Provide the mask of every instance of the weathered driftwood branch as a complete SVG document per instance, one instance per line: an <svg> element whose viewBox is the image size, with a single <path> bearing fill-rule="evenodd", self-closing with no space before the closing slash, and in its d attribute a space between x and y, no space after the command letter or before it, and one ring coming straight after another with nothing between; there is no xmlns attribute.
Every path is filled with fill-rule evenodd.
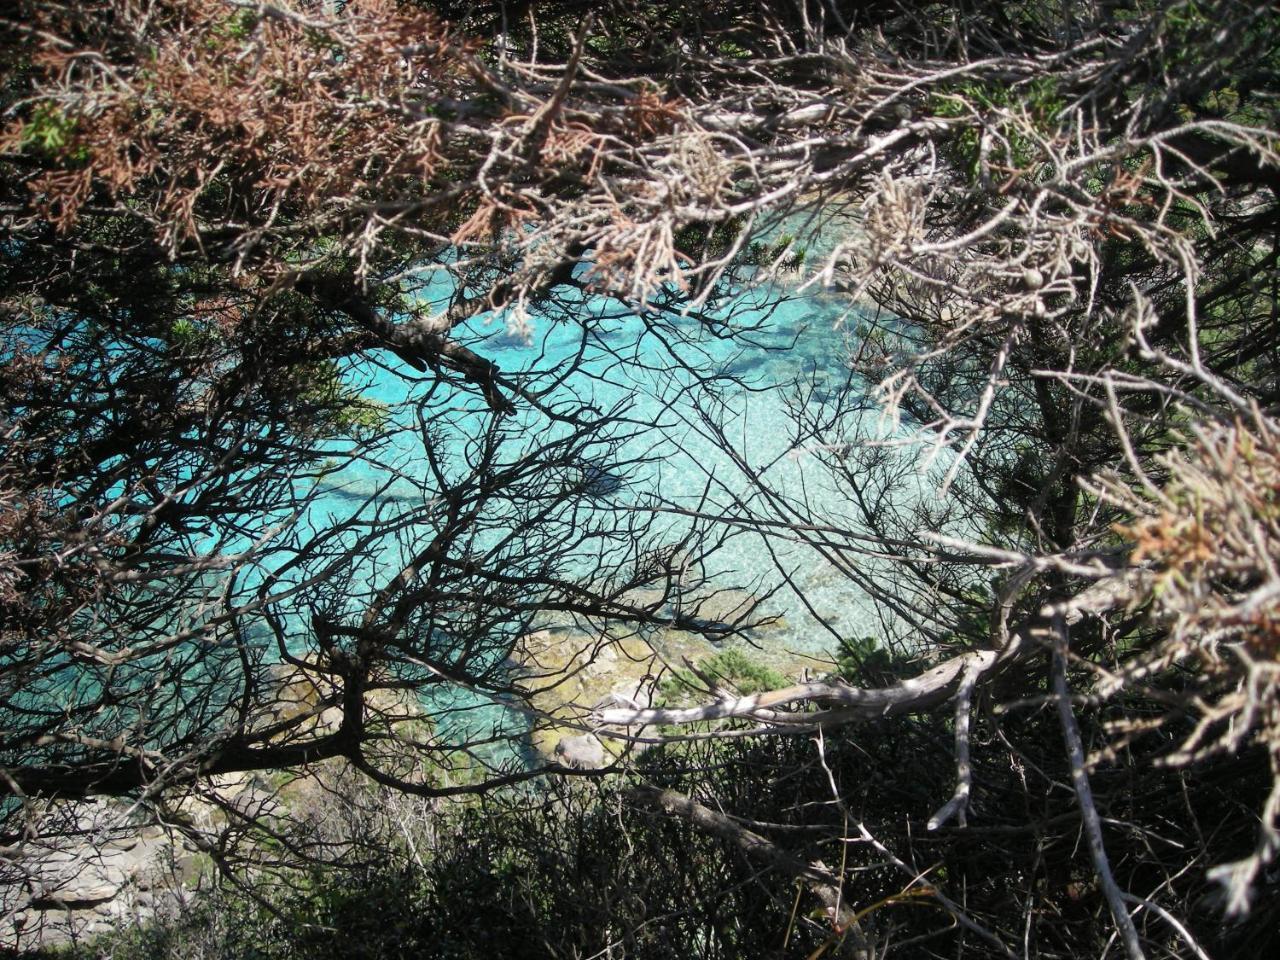
<svg viewBox="0 0 1280 960"><path fill-rule="evenodd" d="M811 727L919 712L934 708L957 697L957 758L967 755L968 703L979 682L996 668L1042 648L1026 638L1050 619L1062 615L1066 623L1076 622L1087 614L1096 616L1125 602L1134 575L1126 572L1105 577L1083 589L1066 604L1044 606L1037 616L1008 631L1006 644L999 650L974 650L955 656L914 677L883 688L861 688L837 681L816 681L685 708L655 708L645 709L617 707L592 711L591 720L598 727L641 727L653 725L684 725L721 719L746 718L763 724L762 733L773 727ZM824 710L779 709L808 701L828 705ZM941 818L946 807L934 816Z"/></svg>
<svg viewBox="0 0 1280 960"><path fill-rule="evenodd" d="M1144 955L1136 928L1125 906L1125 894L1120 889L1111 871L1103 840L1100 818L1093 801L1082 740L1072 709L1066 675L1066 660L1068 645L1068 630L1065 619L1060 615L1054 619L1052 667L1052 686L1071 770L1071 775L1094 867L1129 960L1143 960Z"/></svg>
<svg viewBox="0 0 1280 960"><path fill-rule="evenodd" d="M998 662L998 652L985 650L970 652L953 658L926 671L918 676L884 688L863 689L836 681L802 683L779 689L687 708L628 709L615 707L593 713L593 721L602 726L678 725L730 718L748 718L773 723L800 722L807 725L819 722L841 722L914 712L934 707L951 699L968 683L970 687ZM833 704L830 710L804 712L785 712L774 709L805 701Z"/></svg>
<svg viewBox="0 0 1280 960"><path fill-rule="evenodd" d="M969 738L970 714L973 692L980 672L976 661L971 660L964 673L956 696L955 715L955 732L957 779L956 788L950 800L931 817L926 826L931 832L946 824L954 817L962 828L967 826L967 812L972 780Z"/></svg>

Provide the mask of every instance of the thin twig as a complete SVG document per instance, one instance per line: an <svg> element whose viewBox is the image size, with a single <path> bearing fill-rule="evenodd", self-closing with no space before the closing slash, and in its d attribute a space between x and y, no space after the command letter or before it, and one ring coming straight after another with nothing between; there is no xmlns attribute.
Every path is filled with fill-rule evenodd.
<svg viewBox="0 0 1280 960"><path fill-rule="evenodd" d="M1068 628L1063 616L1056 616L1053 623L1054 639L1052 662L1052 682L1065 744L1071 768L1071 774L1095 870L1125 948L1129 960L1145 960L1136 928L1124 905L1124 894L1114 879L1104 845L1100 819L1094 803L1085 763L1085 755L1079 730L1072 709L1066 675L1066 657L1068 645Z"/></svg>

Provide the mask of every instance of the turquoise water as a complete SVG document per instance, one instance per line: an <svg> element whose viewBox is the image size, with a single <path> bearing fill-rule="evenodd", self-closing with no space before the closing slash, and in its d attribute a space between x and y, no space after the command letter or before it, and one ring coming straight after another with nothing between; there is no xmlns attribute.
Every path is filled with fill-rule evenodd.
<svg viewBox="0 0 1280 960"><path fill-rule="evenodd" d="M772 286L726 299L701 319L637 314L602 298L569 297L555 315L530 319L530 326L514 334L502 317L479 317L459 333L479 354L494 361L508 378L542 394L542 403L559 412L589 408L618 415L589 470L602 484L601 494L579 519L583 525L633 522L641 515L652 523L651 539L679 541L692 522L675 511L739 517L761 510L779 520L804 518L859 530L846 487L821 462L834 445L892 436L847 363L858 328L846 305L821 293L801 295ZM461 462L463 450L493 429L494 418L472 390L438 390L424 403L427 386L392 355L351 373L365 395L387 405L405 429L367 461L355 461L325 479L326 495L311 515L318 527L349 515L377 490L377 501L409 508L429 501L433 491L420 423L439 424L433 448ZM785 617L785 627L770 632L770 642L801 652L823 654L839 639L873 635L883 626L873 606L820 556L780 535L765 541L754 533L736 532L696 571L718 585L746 588L759 597L776 591L760 612ZM515 397L518 412L501 425L509 459L571 429ZM819 418L842 398L866 405L866 413L843 413L827 433L815 438L797 432L795 413ZM916 472L905 451L898 498L927 500L935 495L936 476ZM393 550L368 562L367 584L387 575L404 554ZM499 533L491 529L474 546L483 549ZM742 464L758 472L758 485L749 481ZM760 492L760 483L775 492L772 502ZM719 528L727 533L743 529L733 524Z"/></svg>
<svg viewBox="0 0 1280 960"><path fill-rule="evenodd" d="M538 522L512 503L496 505L468 531L466 549L486 558L486 565L546 575L537 565L539 551L560 554L556 574L607 586L608 576L633 567L641 534L647 548L678 542L693 559L688 575L735 596L764 598L754 616L780 618L771 628L736 640L829 661L840 640L883 635L887 614L821 554L775 525L769 537L738 521L751 515L861 530L847 478L839 479L824 464L841 445L894 438L847 361L857 345L858 316L843 302L820 292L802 295L775 285L725 298L697 318L630 310L606 299L569 295L552 311L511 329L507 317L481 316L455 333L537 401L513 396L517 413L497 418L475 390L441 385L388 354L348 370L348 381L383 406L396 431L373 446L334 449L334 469L322 480L322 493L301 522L294 550L313 550L308 562L282 576L281 583L300 583L330 562L342 568L323 597L303 590L283 620L290 651L303 655L314 639L309 616L318 608L336 620L357 620L369 599L438 528L442 486L468 478L486 442L499 446L498 465L518 464L581 429L565 416L609 421L577 451L571 468L558 463L542 471L567 483L589 481L596 493L557 513L547 540L524 551L506 540L511 530L539 530ZM445 738L489 736L498 744L526 721L496 704L494 695L440 684L427 702ZM448 624L438 625L437 659L482 673L503 657L514 637L546 623L536 618L495 624L491 641L463 654L449 648ZM920 472L911 449L885 455L899 460L894 501L908 506L936 499L936 471ZM405 517L396 536L362 540L375 516L382 522ZM795 422L806 418L829 424L800 431ZM876 561L861 556L855 562L865 576ZM474 629L477 621L463 613L460 628ZM505 762L503 750L495 746L491 762ZM569 543L583 529L591 533L581 544Z"/></svg>
<svg viewBox="0 0 1280 960"><path fill-rule="evenodd" d="M277 641L297 656L315 653L318 615L336 623L357 624L369 601L440 528L449 484L476 487L475 467L487 445L499 450L490 469L528 468L525 500L496 501L479 514L455 547L484 558L485 568L591 582L600 590L641 561L644 551L680 543L691 580L762 601L754 617L778 617L778 624L736 640L823 659L844 639L882 635L885 613L829 561L780 526L757 528L741 522L754 515L776 522L815 521L858 532L847 478L834 477L825 461L842 445L893 438L847 360L857 347L858 315L834 297L771 285L713 302L699 317L640 310L571 292L515 330L507 317L480 316L456 333L521 389L513 416L496 417L476 391L417 375L393 354L374 355L344 370L348 386L382 406L389 429L374 442L333 444L326 474L304 461L295 489L309 504L302 514L252 515L243 529L208 547L227 553L247 548L249 538L265 537L259 562L239 576L232 596L246 604L263 590L274 594L269 617L252 610L239 624L271 661ZM426 656L474 673L493 673L517 636L546 623L537 612L484 621L493 611L459 605L414 635L427 638ZM494 694L437 683L426 700L443 742L491 739L492 749L471 752L495 766L512 762L509 738L527 722ZM209 635L190 644L191 671L239 670L235 646ZM905 503L935 499L936 476L917 471L910 451L900 455L901 486L892 496ZM212 578L206 610L157 606L157 617L198 634L201 619L220 605L221 585ZM557 500L556 485L586 484L591 495ZM449 291L440 287L425 294L427 304L444 305ZM459 650L453 636L486 636L471 649ZM95 672L68 671L78 683L99 683ZM47 699L79 700L59 687ZM549 502L558 504L548 517L536 512ZM128 723L103 717L103 729ZM858 558L864 574L875 561ZM142 663L136 682L148 680Z"/></svg>

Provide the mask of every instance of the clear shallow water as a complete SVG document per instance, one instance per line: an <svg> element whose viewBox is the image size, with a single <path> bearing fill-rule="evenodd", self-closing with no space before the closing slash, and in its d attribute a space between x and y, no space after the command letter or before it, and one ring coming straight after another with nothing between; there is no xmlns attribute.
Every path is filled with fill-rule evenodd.
<svg viewBox="0 0 1280 960"><path fill-rule="evenodd" d="M618 420L597 446L603 487L594 508L586 502L578 522L608 528L641 516L651 519L650 539L678 541L691 525L680 509L739 518L759 506L760 496L741 469L744 465L781 498L772 511L785 517L792 501L818 520L855 528L846 493L823 466L813 438L797 438L791 412L818 409L844 392L859 393L862 386L848 373L846 336L856 323L835 329L842 307L822 294L798 296L767 288L710 306L702 318L644 317L602 298L568 297L557 317L537 317L523 336L509 332L502 318L478 318L458 334L521 386L540 392L543 411L516 397L517 412L501 423L510 461L573 428L546 415L584 406L617 413ZM281 532L262 554L261 566L237 582L236 595L247 602L273 576L277 593L292 586L301 592L283 603L278 622L284 642L295 655L313 653L312 614L321 608L338 620L358 616L369 596L394 576L430 530L426 523L364 546L365 521L427 510L438 490L424 452L430 446L455 478L467 473L467 450L485 437L494 420L477 392L434 385L388 353L348 369L348 383L385 407L399 431L371 449L333 447L333 469L318 481L322 493L302 515L255 516L253 536L275 523ZM881 619L867 597L806 546L743 531L727 538L696 572L719 587L739 587L769 598L758 613L783 617L786 624L755 637L762 645L823 657L842 639L878 634ZM467 691L441 685L428 704L445 739L493 730L496 741L524 720ZM843 443L884 435L873 412L853 431L848 420L824 442ZM302 586L329 564L342 567L336 587L318 600ZM932 479L912 473L902 495L926 500L934 496ZM207 611L170 608L174 630L195 628ZM565 577L593 574L589 551L568 558ZM491 525L472 545L481 552L502 538L501 525ZM217 548L230 553L249 546L229 533ZM221 584L210 582L209 611L217 607ZM291 560L315 545L306 565L290 568ZM506 746L493 748L494 762L507 762ZM303 494L317 481L313 477L296 483ZM270 646L272 638L259 627L255 639ZM209 661L196 656L194 669L207 669ZM78 699L55 690L49 699ZM434 295L443 303L449 291L437 288Z"/></svg>
<svg viewBox="0 0 1280 960"><path fill-rule="evenodd" d="M647 520L649 542L685 539L693 522L682 511L740 518L753 512L859 530L848 492L822 463L823 447L889 437L873 405L817 438L797 435L794 412L822 412L843 395L859 403L866 386L849 373L850 335L856 328L834 298L766 289L740 295L710 308L701 319L636 314L608 300L569 297L556 317L537 318L518 336L499 318L477 318L455 334L525 389L537 392L541 408L515 397L517 413L496 421L477 391L434 385L390 353L349 371L350 384L383 405L400 432L349 461L335 448L335 469L321 480L321 493L301 520L299 545L310 536L331 541L316 556L345 564L348 581L321 601L301 595L283 620L291 652L305 655L314 639L309 612L322 605L337 619L358 620L366 602L432 534L430 523L405 527L400 536L365 544L359 524L335 535L349 521L429 510L440 489L435 469L454 479L467 475L477 444L499 432L509 464L575 429L547 414L581 413L584 407L617 416L582 468L601 483L600 495L580 503L576 524L623 531L604 547L606 559L627 565L627 524ZM884 612L810 546L721 523L731 534L694 572L718 589L735 588L766 599L753 616L781 617L779 623L751 637L776 661L802 655L829 662L840 640L882 635ZM423 700L444 740L492 739L492 746L468 751L485 764L509 765L511 736L527 728L526 719L488 696L451 685L435 685ZM902 454L898 502L935 500L937 471L917 472L909 449ZM601 559L589 549L566 555L561 572L568 578L597 575ZM500 548L504 533L501 517L491 517L468 547L478 553ZM314 561L282 578L295 584L320 565ZM499 637L487 662L483 653L471 667L492 664L504 645Z"/></svg>
<svg viewBox="0 0 1280 960"><path fill-rule="evenodd" d="M863 385L849 373L847 337L856 323L841 323L841 305L823 294L796 296L768 289L737 296L708 311L705 318L645 319L601 298L571 300L560 320L534 319L526 337L510 333L501 318L478 318L458 333L513 380L541 388L572 363L577 365L543 400L552 406L572 401L619 413L616 444L597 461L602 489L596 523L616 522L624 508L656 511L653 528L676 540L690 523L678 510L741 517L762 500L742 469L743 463L780 497L772 511L782 518L811 514L815 521L858 528L847 494L819 461L821 444L797 436L792 411L798 407L820 407L845 391L861 392ZM809 548L747 532L733 535L699 571L720 586L746 587L758 596L776 591L760 612L784 618L784 625L769 632L767 643L821 657L836 646L837 637L811 614L816 612L843 639L877 634L881 622L867 597ZM413 482L428 475L421 435L409 430L379 452L377 462L355 462L325 479L326 494L311 514L318 527L349 515L376 489L382 500L412 505L430 495ZM386 403L400 423L413 424L424 388L394 356L356 375L365 396ZM436 397L423 415L443 424L437 447L462 446L482 435L489 417L483 403L470 392L456 391ZM516 450L567 430L517 398L518 412L506 422ZM872 411L859 420L844 419L829 444L889 436ZM935 478L903 469L908 479L899 497L926 500L934 496ZM403 548L368 558L368 584L388 575L403 558Z"/></svg>

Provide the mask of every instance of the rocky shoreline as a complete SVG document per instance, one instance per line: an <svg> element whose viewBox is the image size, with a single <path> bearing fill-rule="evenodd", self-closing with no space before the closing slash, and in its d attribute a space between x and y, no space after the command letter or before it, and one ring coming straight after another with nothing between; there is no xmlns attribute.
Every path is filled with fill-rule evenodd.
<svg viewBox="0 0 1280 960"><path fill-rule="evenodd" d="M28 835L0 858L0 950L24 951L80 943L129 924L173 914L187 906L212 877L213 862L190 838L195 835L216 836L235 820L250 820L308 803L313 777L272 784L263 774L248 773L212 778L175 803L164 819L154 809L122 800L104 798L31 802ZM320 685L305 669L275 664L268 674L276 694L256 722L263 726L313 711L320 697ZM304 722L294 733L315 736L337 728L341 712L327 709ZM316 773L329 780L330 769Z"/></svg>
<svg viewBox="0 0 1280 960"><path fill-rule="evenodd" d="M32 821L38 827L0 863L0 950L28 950L83 942L125 925L142 923L183 910L212 879L213 861L190 840L193 831L160 822L155 812L121 800L98 799L48 803ZM699 634L670 630L645 635L593 634L576 623L551 624L520 639L507 666L534 713L526 744L531 758L585 768L603 768L644 745L595 734L590 725L590 712L602 706L649 707L661 694L661 683L685 666L703 664L726 651L739 651L753 662L789 678L826 670L816 658L777 649L776 639L786 625L776 620L748 631L747 637L712 643ZM340 761L329 761L294 781L249 774L216 778L176 805L177 819L213 837L237 816L245 820L307 810L344 780ZM342 719L335 708L315 714L321 686L302 669L278 666L271 671L276 694L259 721L266 725L305 712L313 715L301 732L322 735ZM754 606L752 597L740 591L724 591L696 606L699 618L733 624ZM420 709L398 701L381 705L387 714L410 722L421 719Z"/></svg>
<svg viewBox="0 0 1280 960"><path fill-rule="evenodd" d="M24 841L19 855L5 862L0 879L0 949L20 950L74 943L111 931L124 922L140 922L176 912L188 903L199 885L206 860L183 842L176 833L142 817L131 805L118 801L92 800L58 805L47 812L43 834ZM71 845L65 841L69 835L77 839Z"/></svg>
<svg viewBox="0 0 1280 960"><path fill-rule="evenodd" d="M604 767L628 751L634 752L644 746L621 738L598 736L591 730L590 713L603 706L625 706L644 709L653 706L662 682L684 666L701 664L727 651L739 652L752 662L790 679L809 673L828 673L832 665L810 655L778 649L775 641L788 627L783 620L773 620L744 631L745 636L714 643L699 634L668 629L647 635L592 633L572 623L547 626L524 637L516 646L508 666L537 715L529 733L530 748L541 759L590 768ZM725 590L694 603L699 620L731 625L744 621L755 605L754 597L744 591Z"/></svg>

